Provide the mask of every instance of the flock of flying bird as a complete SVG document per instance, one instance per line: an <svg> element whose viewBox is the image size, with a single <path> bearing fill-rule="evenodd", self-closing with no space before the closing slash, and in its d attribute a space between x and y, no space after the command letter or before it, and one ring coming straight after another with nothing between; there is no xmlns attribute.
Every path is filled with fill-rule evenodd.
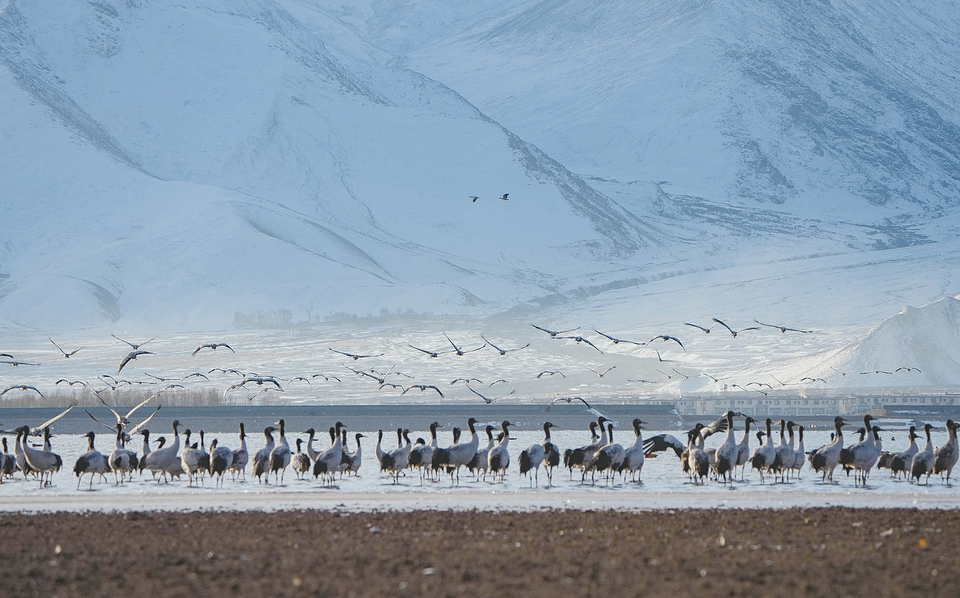
<svg viewBox="0 0 960 598"><path fill-rule="evenodd" d="M182 378L166 378L146 373L150 383L179 382L191 377L206 378L215 372L235 374L242 379L227 386L223 395L241 389L253 389L257 391L249 400L271 391L283 392L282 381L277 377L234 369L214 368L206 373L196 372ZM405 395L412 391L431 392L444 399L444 392L439 384L406 383L398 378L414 379L412 375L390 369L383 372L373 368L361 369L341 363L342 367L362 378L376 381L379 390L394 389ZM498 345L482 334L476 346L467 347L456 342L447 334L443 334L448 348L430 349L408 344L409 349L434 359L446 354L461 356L489 348L501 356L531 347L529 342L520 346L506 348ZM554 330L535 324L530 326L556 340L568 340L591 348L600 354L605 352L593 340L577 332L579 328ZM157 354L143 347L157 338L155 337L142 342L132 342L111 334L114 339L127 345L129 350L119 359L116 375L120 374L131 361ZM667 334L656 335L644 342L621 338L596 330L598 336L615 345L647 346L657 342L675 343L682 350L686 350L681 340L675 336ZM454 378L450 384L465 383L472 394L488 404L515 394L515 390L496 394L475 389L470 383L483 384L477 377ZM118 379L113 375L103 374L97 378L105 387L98 390L115 390L122 384L145 384L143 381ZM356 353L330 347L330 351L352 362L380 357L385 353ZM707 333L717 326L725 327L734 337L747 330L758 330L757 326L736 330L717 318L713 318L714 324L709 327L686 323ZM236 353L232 346L222 342L202 343L192 351L191 356L195 357L202 351L223 349ZM14 384L0 390L0 397L12 391L34 392L42 397L43 393L36 385ZM342 381L338 376L320 373L311 377L295 376L286 382L300 381L310 385L312 380L321 377L326 381ZM78 354L85 346L68 351L50 337L51 342L63 358L70 359ZM0 353L7 360L0 363L15 366L34 366L40 364L16 360L11 353ZM557 369L545 369L536 374L536 380L547 376L567 377L565 373ZM600 379L617 368L613 365L597 369L584 367ZM764 323L757 321L759 325L777 329L784 333L791 331L806 333L811 331ZM675 376L692 377L674 368L673 373L657 369L668 381ZM55 385L63 384L91 386L85 381L61 379ZM627 382L659 383L655 381L639 378ZM749 384L740 388L762 392L759 387L752 389ZM510 384L505 380L497 380L487 387L502 383ZM664 360L657 349L657 357L662 364Z"/></svg>
<svg viewBox="0 0 960 598"><path fill-rule="evenodd" d="M736 439L734 421L742 413L731 411L708 425L699 423L687 432L686 443L668 433L644 438L641 419L632 420L633 442L625 447L614 440L614 422L601 415L589 425L590 439L585 445L561 451L551 438L552 422L543 423L544 440L522 449L517 459L520 476L529 476L531 486L539 486L539 469L543 467L551 486L556 467L568 469L572 481L575 469L580 475L580 484L596 484L598 474L606 485L616 482L617 475L637 483L646 459L672 449L692 484L702 485L709 477L726 485L734 482L737 467L743 482L747 466L758 472L761 484L771 475L775 483L799 476L807 461L823 482L833 484L837 466L854 473L855 486L865 486L872 469L888 468L892 476L929 485L930 475L940 475L947 485L960 453L957 435L960 422L946 421L947 441L935 450L931 438L932 424L925 424L926 445L918 448L916 428L910 427L909 446L901 452L882 451L881 429L866 414L859 441L845 446L843 428L848 422L837 416L831 441L811 451L805 451L802 425L795 445L794 422L779 420L779 442L775 444L772 419L765 420L765 430L756 431L758 446L750 451L752 417L745 417L741 439ZM232 450L214 438L207 449L204 431L198 431L199 442L190 442L195 433L172 422L173 442L159 436L152 448L150 431L140 425L130 428L125 417L118 414L114 449L106 455L95 448L95 432L86 433L88 447L72 467L80 489L84 476L89 476L89 489L98 475L103 482L111 472L117 486L149 471L158 483L186 476L189 486L203 483L208 475L219 488L227 474L245 481L247 466L260 483L283 485L286 468L292 468L298 479L317 478L326 486L334 486L338 478L358 473L363 462L361 432L354 435L356 449L350 452L347 428L340 422L329 428L330 443L323 451L314 448L317 432L311 427L295 440L296 450L290 447L283 418L263 430L264 446L250 457L243 423L239 424L239 447ZM472 473L476 480L504 481L511 462L509 447L511 422L484 426L487 442L483 446L476 418L467 420L469 439L461 443L461 429L453 428L453 444L440 446L437 421L429 425L430 438L411 441L409 429L397 429L397 448L384 449L383 431L379 429L375 453L380 472L398 483L402 475L417 474L422 486L426 480L439 481L448 474L451 485L459 485L461 469ZM6 437L0 457L0 483L20 472L25 480L33 475L43 487L51 484L52 476L63 467L62 458L52 450L50 425L42 425L43 448L31 447L29 425L17 428L13 454L9 454ZM127 448L132 432L143 436L141 453ZM721 445L706 449L706 438L723 433Z"/></svg>

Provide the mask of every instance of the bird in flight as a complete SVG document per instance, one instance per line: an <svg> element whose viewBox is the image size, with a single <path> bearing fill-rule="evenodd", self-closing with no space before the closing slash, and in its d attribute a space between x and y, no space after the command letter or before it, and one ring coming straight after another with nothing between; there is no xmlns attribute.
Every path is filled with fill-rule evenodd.
<svg viewBox="0 0 960 598"><path fill-rule="evenodd" d="M474 381L481 384L483 383L482 381L476 378L458 378L453 380L449 383L452 385L461 382L468 384L472 381Z"/></svg>
<svg viewBox="0 0 960 598"><path fill-rule="evenodd" d="M597 375L598 378L602 378L608 373L612 370L616 368L616 365L612 366L611 366L603 371L604 372L599 372L591 368L586 368L590 371Z"/></svg>
<svg viewBox="0 0 960 598"><path fill-rule="evenodd" d="M478 196L476 196L472 195L467 197L470 199L471 199L472 202L476 202L478 200Z"/></svg>
<svg viewBox="0 0 960 598"><path fill-rule="evenodd" d="M621 343L632 344L636 345L641 346L645 345L645 343L634 341L617 338L610 335L604 333L598 330L594 330L599 334L604 337L613 342L615 345Z"/></svg>
<svg viewBox="0 0 960 598"><path fill-rule="evenodd" d="M530 346L530 342L523 346L511 349L503 349L497 346L491 342L487 339L481 333L481 338L490 346L499 352L501 356L507 355L506 353L526 348Z"/></svg>
<svg viewBox="0 0 960 598"><path fill-rule="evenodd" d="M688 322L685 322L685 325L693 327L698 329L702 331L706 334L710 333L713 327L715 327L716 323L710 327L706 327L696 324Z"/></svg>
<svg viewBox="0 0 960 598"><path fill-rule="evenodd" d="M86 382L81 380L71 381L64 379L60 379L54 384L58 385L62 383L66 383L71 386L78 385L78 384L82 386L87 386Z"/></svg>
<svg viewBox="0 0 960 598"><path fill-rule="evenodd" d="M131 361L142 355L153 355L154 353L144 350L134 350L127 354L120 363L118 369L118 373L123 369L125 365Z"/></svg>
<svg viewBox="0 0 960 598"><path fill-rule="evenodd" d="M808 381L813 382L821 382L826 383L826 380L822 378L815 378L807 376L800 379L800 382Z"/></svg>
<svg viewBox="0 0 960 598"><path fill-rule="evenodd" d="M676 342L679 346L685 350L685 348L682 343L679 339L673 336L667 335L659 335L652 338L648 343L652 342L655 340L671 341ZM662 363L663 361L658 351L658 357Z"/></svg>
<svg viewBox="0 0 960 598"><path fill-rule="evenodd" d="M33 386L25 385L21 384L8 387L0 393L0 397L13 390L33 391L37 393L42 397L44 396L40 390Z"/></svg>
<svg viewBox="0 0 960 598"><path fill-rule="evenodd" d="M553 331L539 326L534 324L530 324L535 328L544 332L555 338L558 334L565 334L579 329L579 327L572 329L565 330L559 331Z"/></svg>
<svg viewBox="0 0 960 598"><path fill-rule="evenodd" d="M431 351L414 346L411 343L410 347L415 349L428 355L432 358L437 358L440 353L442 352L438 351Z"/></svg>
<svg viewBox="0 0 960 598"><path fill-rule="evenodd" d="M68 353L61 348L55 341L48 337L48 340L63 354L64 358L70 358L84 347L83 346Z"/></svg>
<svg viewBox="0 0 960 598"><path fill-rule="evenodd" d="M499 199L506 201L508 200L508 193L504 193Z"/></svg>
<svg viewBox="0 0 960 598"><path fill-rule="evenodd" d="M502 395L498 397L490 398L486 396L474 389L468 385L468 389L475 394L485 401L486 404L490 404L497 400L504 398L511 395L515 394L515 389L505 395Z"/></svg>
<svg viewBox="0 0 960 598"><path fill-rule="evenodd" d="M612 419L608 418L593 407L583 399L580 397L559 397L555 399L546 407L545 411L549 412L553 405L562 401L571 404L575 400L582 402L587 407L587 411L598 417L606 419L608 421L615 423Z"/></svg>
<svg viewBox="0 0 960 598"><path fill-rule="evenodd" d="M604 353L589 340L581 336L557 336L553 338L560 339L566 339L573 340L578 343L584 343L590 346L602 354Z"/></svg>
<svg viewBox="0 0 960 598"><path fill-rule="evenodd" d="M132 350L137 350L144 345L156 339L158 337L154 337L148 340L141 343L133 343L129 341L123 339L113 334L111 334L114 338L130 346Z"/></svg>
<svg viewBox="0 0 960 598"><path fill-rule="evenodd" d="M364 358L378 357L383 356L383 354L371 355L354 354L346 352L331 348L328 349L334 352L351 358L354 360L358 360Z"/></svg>
<svg viewBox="0 0 960 598"><path fill-rule="evenodd" d="M861 372L861 375L869 374L873 373L874 374L879 374L892 375L892 372L888 371L880 370L875 370L871 371L867 371Z"/></svg>
<svg viewBox="0 0 960 598"><path fill-rule="evenodd" d="M565 375L560 371L551 371L547 370L549 371L542 371L535 377L538 379L545 375L553 376L555 375L559 375L565 379Z"/></svg>
<svg viewBox="0 0 960 598"><path fill-rule="evenodd" d="M730 332L733 337L737 337L740 332L751 330L759 330L759 327L749 327L738 330L734 330L725 323L717 318L714 317L713 320L715 323L719 324L725 328Z"/></svg>
<svg viewBox="0 0 960 598"><path fill-rule="evenodd" d="M895 370L896 372L903 371L901 370L910 372L915 371L919 373L921 373L920 369L916 367L900 367Z"/></svg>
<svg viewBox="0 0 960 598"><path fill-rule="evenodd" d="M192 356L196 356L199 351L205 348L209 348L215 351L220 347L224 347L228 349L233 353L236 352L226 343L205 343L196 348L192 353Z"/></svg>
<svg viewBox="0 0 960 598"><path fill-rule="evenodd" d="M789 331L801 333L812 333L812 330L804 330L787 327L779 325L770 324L761 322L755 319L754 321L758 324L764 326L771 327L779 329L783 333Z"/></svg>
<svg viewBox="0 0 960 598"><path fill-rule="evenodd" d="M429 389L437 392L442 399L444 395L440 389L435 385L420 385L412 385L408 387L403 390L402 395L415 388L423 392Z"/></svg>
<svg viewBox="0 0 960 598"><path fill-rule="evenodd" d="M20 365L37 366L41 364L36 363L21 362L14 360L9 361L0 361L0 363L13 366L11 367L19 367Z"/></svg>
<svg viewBox="0 0 960 598"><path fill-rule="evenodd" d="M447 334L444 333L445 338L446 338L453 348L455 353L459 356L463 356L467 353L477 351L483 348L485 345L479 347L474 349L463 350L462 348L454 343Z"/></svg>

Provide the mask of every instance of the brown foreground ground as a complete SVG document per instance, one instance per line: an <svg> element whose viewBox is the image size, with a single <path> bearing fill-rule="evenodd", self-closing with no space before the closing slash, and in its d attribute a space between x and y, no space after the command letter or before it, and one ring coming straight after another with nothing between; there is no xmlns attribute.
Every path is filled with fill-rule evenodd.
<svg viewBox="0 0 960 598"><path fill-rule="evenodd" d="M387 512L344 514L323 511L90 514L0 514L0 596L286 596L699 596L960 596L960 511L828 509L779 510L685 510L650 512Z"/></svg>

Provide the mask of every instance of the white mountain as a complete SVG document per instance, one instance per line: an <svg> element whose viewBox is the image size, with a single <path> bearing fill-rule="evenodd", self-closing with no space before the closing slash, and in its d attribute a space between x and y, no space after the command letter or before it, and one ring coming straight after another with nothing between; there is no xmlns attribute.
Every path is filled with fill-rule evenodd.
<svg viewBox="0 0 960 598"><path fill-rule="evenodd" d="M236 319L311 318L406 313L456 316L467 330L491 326L524 342L530 320L638 335L687 334L689 367L760 371L774 363L802 371L801 360L846 346L904 304L919 305L956 293L960 159L960 107L954 89L960 70L960 13L956 2L789 5L760 2L528 2L211 0L175 5L101 0L65 6L13 1L0 2L0 247L0 330L10 339L65 330L196 331L229 329ZM803 338L768 334L726 353L718 336L691 337L685 321L709 321L714 316L744 325L769 319L819 331Z"/></svg>

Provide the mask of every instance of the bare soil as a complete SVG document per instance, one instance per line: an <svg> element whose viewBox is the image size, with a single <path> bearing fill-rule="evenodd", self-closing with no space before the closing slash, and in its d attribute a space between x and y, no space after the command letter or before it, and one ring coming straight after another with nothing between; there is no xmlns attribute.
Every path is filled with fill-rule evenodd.
<svg viewBox="0 0 960 598"><path fill-rule="evenodd" d="M293 596L720 596L960 596L960 511L825 508L777 510L681 510L638 512L601 511L467 512L438 511L343 513L324 511L86 514L0 514L0 596Z"/></svg>

